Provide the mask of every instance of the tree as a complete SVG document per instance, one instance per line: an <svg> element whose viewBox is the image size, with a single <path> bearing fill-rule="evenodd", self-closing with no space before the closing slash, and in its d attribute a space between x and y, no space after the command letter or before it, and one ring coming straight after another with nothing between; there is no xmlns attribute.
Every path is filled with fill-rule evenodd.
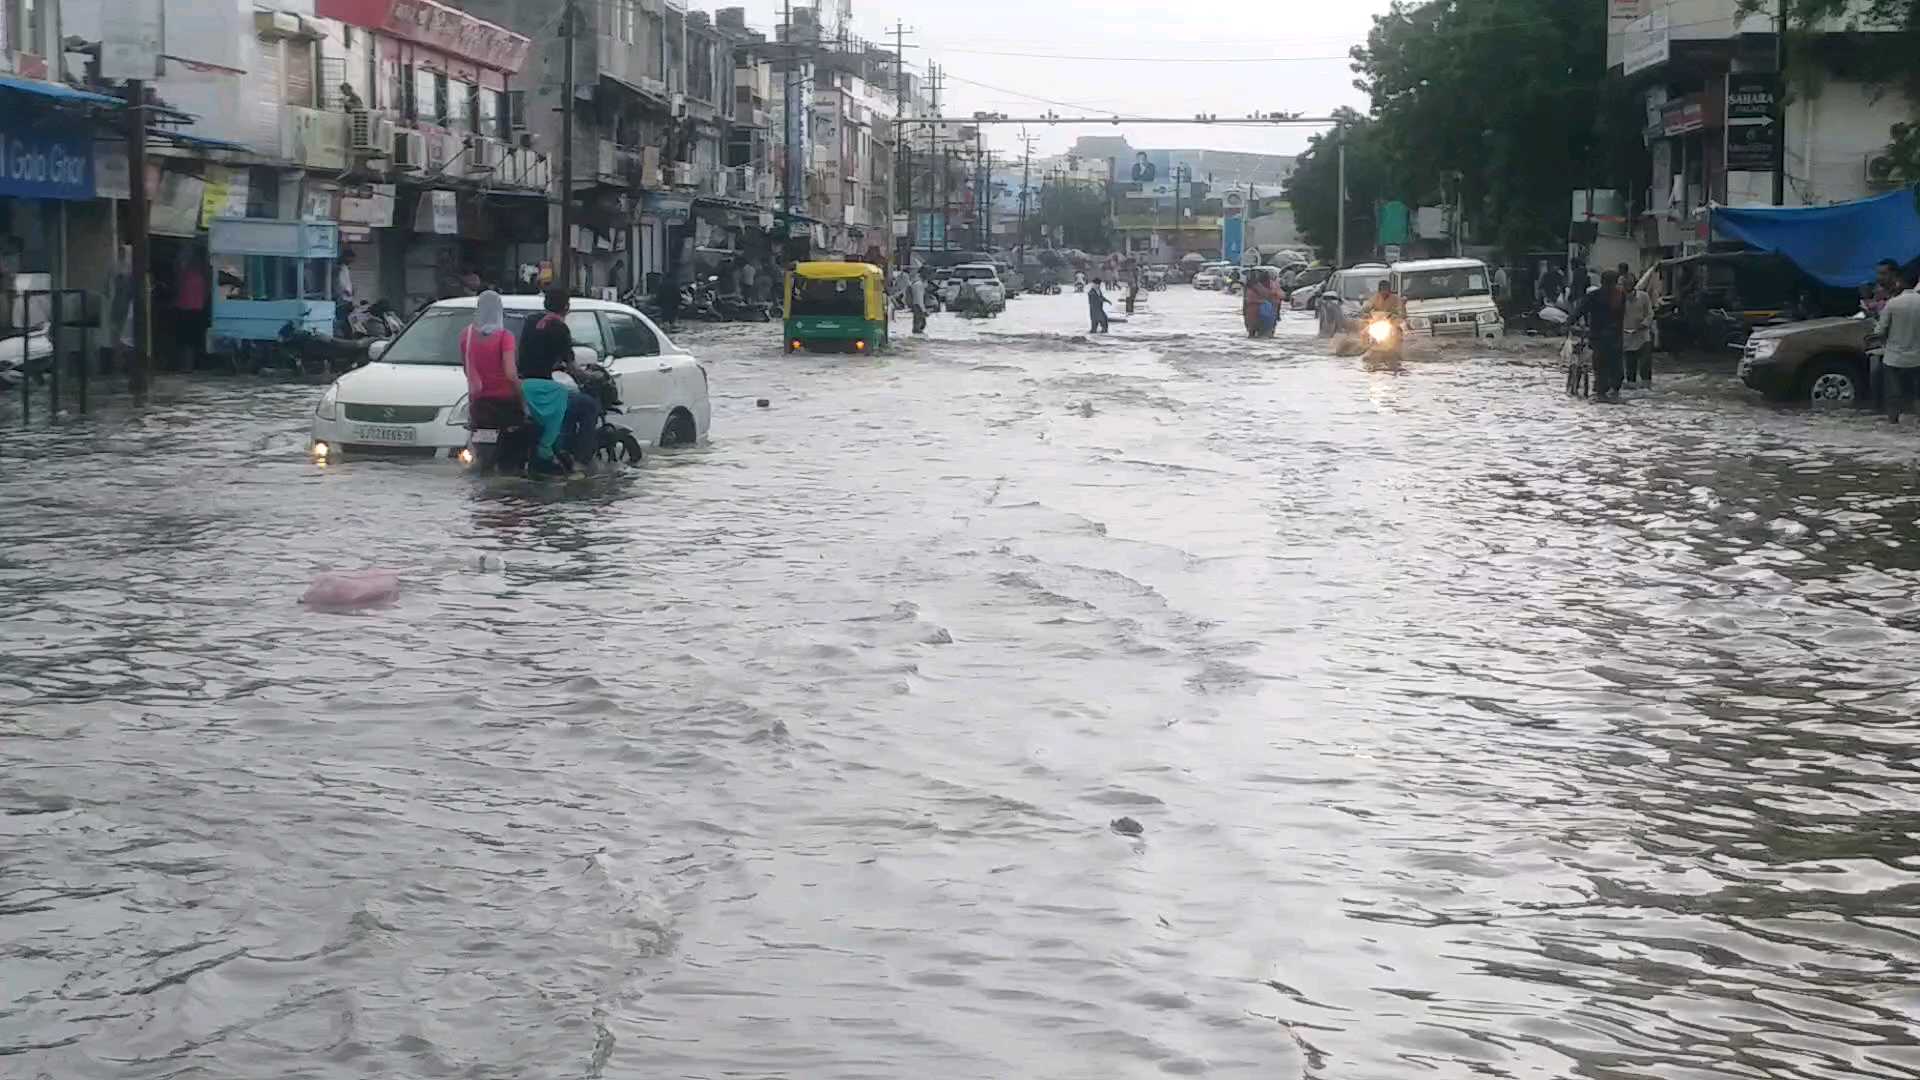
<svg viewBox="0 0 1920 1080"><path fill-rule="evenodd" d="M1876 27L1876 32L1850 35L1842 47L1848 50L1847 65L1866 83L1882 94L1894 90L1903 91L1907 99L1907 115L1890 124L1889 135L1896 177L1911 181L1920 180L1920 66L1914 63L1920 52L1920 0L1783 0L1789 43L1788 82L1804 87L1809 81L1795 73L1807 72L1822 31ZM1779 0L1739 0L1743 13L1777 13Z"/></svg>
<svg viewBox="0 0 1920 1080"><path fill-rule="evenodd" d="M1624 122L1640 115L1619 81L1607 79L1605 5L1563 0L1461 0L1413 4L1400 0L1378 17L1365 45L1352 50L1357 86L1370 95L1376 135L1389 186L1414 203L1430 203L1453 191L1457 174L1460 198L1482 235L1515 252L1562 238L1570 218L1570 192L1581 187L1614 187L1638 172L1639 135Z"/></svg>
<svg viewBox="0 0 1920 1080"><path fill-rule="evenodd" d="M1104 192L1096 185L1056 182L1043 185L1037 222L1049 235L1057 229L1065 246L1102 251L1107 245L1107 202Z"/></svg>
<svg viewBox="0 0 1920 1080"><path fill-rule="evenodd" d="M1337 111L1338 128L1312 138L1306 151L1296 159L1293 174L1286 180L1285 193L1293 208L1297 230L1325 261L1336 257L1339 216L1339 150L1343 143L1347 148L1348 222L1348 255L1372 251L1375 238L1375 206L1389 196L1387 174L1375 123L1348 108Z"/></svg>

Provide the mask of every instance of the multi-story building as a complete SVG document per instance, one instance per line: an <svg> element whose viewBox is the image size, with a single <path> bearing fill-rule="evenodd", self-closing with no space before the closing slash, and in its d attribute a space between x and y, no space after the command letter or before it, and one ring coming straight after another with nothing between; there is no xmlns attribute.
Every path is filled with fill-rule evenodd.
<svg viewBox="0 0 1920 1080"><path fill-rule="evenodd" d="M1612 197L1618 206L1597 215L1602 235L1617 233L1619 242L1645 250L1674 252L1707 244L1705 206L1772 204L1776 170L1783 171L1785 205L1823 205L1878 194L1890 180L1883 171L1892 123L1913 113L1900 88L1871 86L1858 78L1856 58L1876 36L1894 31L1857 19L1821 24L1792 46L1783 131L1776 137L1782 88L1777 62L1779 41L1771 11L1749 12L1736 0L1642 0L1612 4L1608 58L1634 86L1643 108L1648 180Z"/></svg>
<svg viewBox="0 0 1920 1080"><path fill-rule="evenodd" d="M280 0L240 6L165 0L164 51L170 58L150 82L162 118L174 124L150 161L152 268L164 291L176 268L206 261L205 237L213 217L339 220L358 294L415 306L452 291L469 271L491 282L512 282L522 262L539 262L547 237L541 205L549 182L545 156L516 139L514 81L527 54L528 40L439 0ZM96 43L123 12L113 0L62 0L68 35ZM125 144L111 142L110 167L99 170L116 197L126 197Z"/></svg>

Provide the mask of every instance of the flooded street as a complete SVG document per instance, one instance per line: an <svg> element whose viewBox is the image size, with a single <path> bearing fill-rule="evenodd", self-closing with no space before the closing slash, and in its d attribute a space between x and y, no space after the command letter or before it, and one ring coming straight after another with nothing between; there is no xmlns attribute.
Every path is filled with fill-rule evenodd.
<svg viewBox="0 0 1920 1080"><path fill-rule="evenodd" d="M1329 356L1297 313L1274 342L1245 340L1236 299L1174 287L1106 339L1087 340L1080 297L1027 298L987 325L936 316L932 335L877 359L779 356L773 328L728 326L684 335L712 369L713 439L621 478L560 487L471 481L445 463L310 465L303 449L316 388L219 379L175 385L148 415L0 434L0 1074L21 1077L949 1078L1292 1077L1920 1077L1920 695L1916 435L1859 417L1771 409L1719 376L1685 374L1616 408L1569 401L1526 350L1454 348L1387 369ZM324 570L399 570L399 604L360 615L314 615L294 602Z"/></svg>

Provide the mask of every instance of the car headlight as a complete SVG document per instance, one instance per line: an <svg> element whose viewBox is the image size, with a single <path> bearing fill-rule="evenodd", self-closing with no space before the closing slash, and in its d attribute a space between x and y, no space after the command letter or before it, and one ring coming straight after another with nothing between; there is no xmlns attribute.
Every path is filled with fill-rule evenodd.
<svg viewBox="0 0 1920 1080"><path fill-rule="evenodd" d="M1410 330L1422 331L1430 329L1430 320L1428 317L1416 316L1408 317L1407 325Z"/></svg>
<svg viewBox="0 0 1920 1080"><path fill-rule="evenodd" d="M448 426L466 426L469 421L469 399L467 395L463 395L448 413L446 422Z"/></svg>
<svg viewBox="0 0 1920 1080"><path fill-rule="evenodd" d="M1480 311L1477 316L1477 322L1483 325L1498 323L1501 317L1497 310Z"/></svg>
<svg viewBox="0 0 1920 1080"><path fill-rule="evenodd" d="M316 418L329 421L334 421L338 419L337 397L338 382L328 386L316 408L315 413Z"/></svg>
<svg viewBox="0 0 1920 1080"><path fill-rule="evenodd" d="M1778 350L1781 343L1776 339L1768 339L1753 343L1751 357L1755 361L1770 359Z"/></svg>

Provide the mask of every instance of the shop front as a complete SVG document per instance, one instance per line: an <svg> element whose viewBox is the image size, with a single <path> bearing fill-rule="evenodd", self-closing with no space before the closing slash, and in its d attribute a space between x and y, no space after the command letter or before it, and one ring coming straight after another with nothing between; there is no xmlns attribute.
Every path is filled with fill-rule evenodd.
<svg viewBox="0 0 1920 1080"><path fill-rule="evenodd" d="M0 115L0 333L12 333L50 317L44 297L29 305L26 295L67 286L67 230L71 208L90 205L96 196L93 162L93 139L83 123L17 107Z"/></svg>

